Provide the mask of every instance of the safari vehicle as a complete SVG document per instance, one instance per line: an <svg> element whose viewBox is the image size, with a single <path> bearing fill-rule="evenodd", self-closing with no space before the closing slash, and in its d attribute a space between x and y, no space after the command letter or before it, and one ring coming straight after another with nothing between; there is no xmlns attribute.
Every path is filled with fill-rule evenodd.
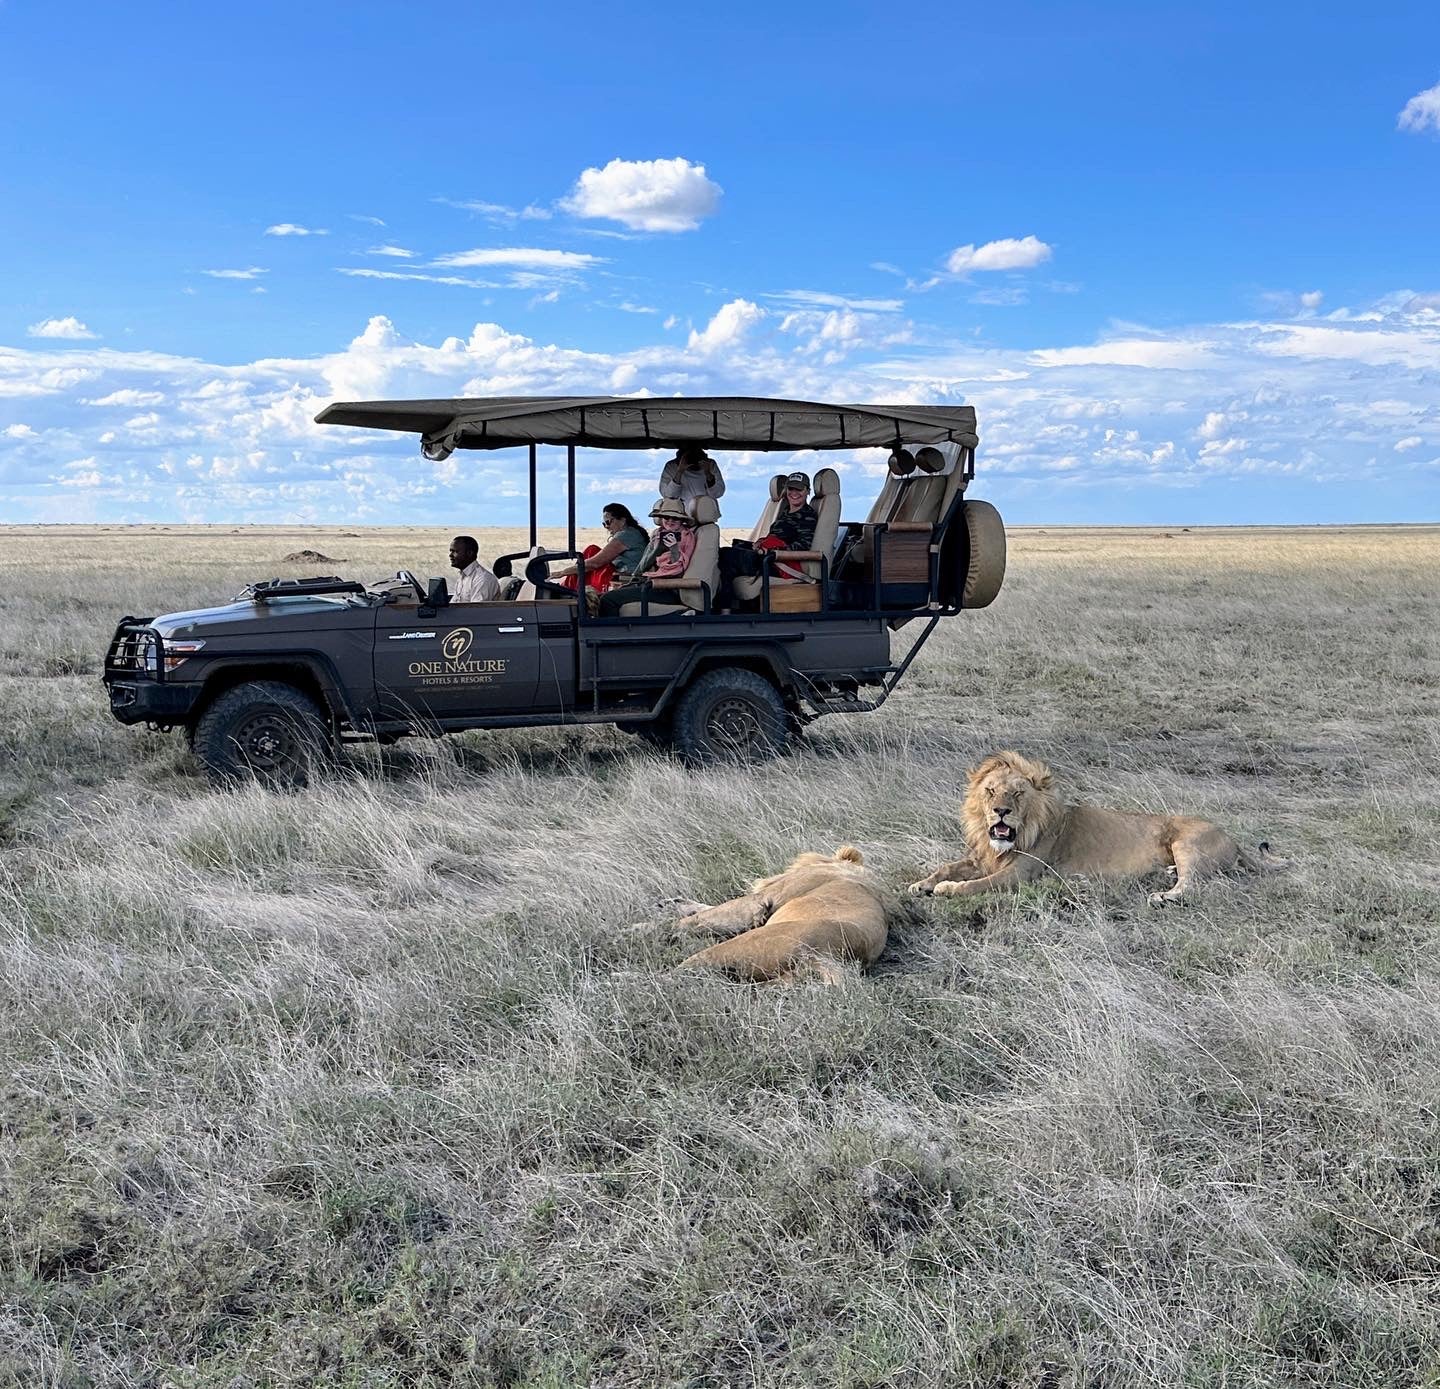
<svg viewBox="0 0 1440 1389"><path fill-rule="evenodd" d="M217 781L248 775L276 783L299 783L343 742L490 728L609 723L674 747L690 763L777 753L807 723L823 715L875 710L890 696L940 620L991 603L1003 581L1006 536L994 507L965 497L977 446L973 408L833 405L771 398L522 398L333 403L316 418L320 423L418 433L424 458L443 462L457 449L521 450L516 473L528 473L530 548L495 561L503 592L498 602L453 603L443 577L424 581L407 571L372 586L333 577L255 582L224 607L121 620L105 657L103 679L117 720L186 731L196 754ZM713 499L695 501L696 548L682 576L655 581L616 617L597 617L549 572L558 560L584 564L576 543L576 448L654 450L690 443L718 451L885 450L889 460L881 492L863 521L842 521L839 472L823 467L815 476L816 532L812 550L768 552L760 575L736 581L744 610L716 611L720 533ZM537 544L537 453L542 444L564 447L569 545L544 554ZM750 534L765 536L781 502L780 474ZM914 621L925 624L898 662L890 650L894 630Z"/></svg>

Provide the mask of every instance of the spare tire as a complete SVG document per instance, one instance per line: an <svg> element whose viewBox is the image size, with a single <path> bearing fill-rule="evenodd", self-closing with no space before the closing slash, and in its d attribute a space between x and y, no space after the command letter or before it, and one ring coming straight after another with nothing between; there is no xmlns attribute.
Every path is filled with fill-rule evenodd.
<svg viewBox="0 0 1440 1389"><path fill-rule="evenodd" d="M993 602L1002 587L1006 566L1006 535L1000 512L991 504L981 500L968 500L963 503L963 516L968 539L968 563L960 605L965 609L983 608Z"/></svg>

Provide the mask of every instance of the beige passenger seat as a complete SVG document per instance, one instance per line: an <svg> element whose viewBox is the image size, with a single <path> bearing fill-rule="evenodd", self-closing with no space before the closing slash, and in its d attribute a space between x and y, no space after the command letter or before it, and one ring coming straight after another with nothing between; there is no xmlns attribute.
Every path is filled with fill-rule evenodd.
<svg viewBox="0 0 1440 1389"><path fill-rule="evenodd" d="M718 522L720 514L715 498L703 495L694 499L692 506L695 523L695 546L685 571L680 577L645 581L652 587L647 612L652 616L689 615L705 610L706 602L701 583L708 585L711 602L718 590L720 534ZM621 617L642 616L642 602L625 603L620 610Z"/></svg>
<svg viewBox="0 0 1440 1389"><path fill-rule="evenodd" d="M948 444L942 447L926 446L913 451L898 449L891 455L889 475L846 560L846 572L849 577L873 578L877 553L881 566L882 582L913 584L929 581L931 548L938 523L946 516L958 492L962 491L966 480L961 448Z"/></svg>
<svg viewBox="0 0 1440 1389"><path fill-rule="evenodd" d="M767 535L778 514L783 497L787 474L777 474L770 479L769 485L768 498L748 538L752 546Z"/></svg>

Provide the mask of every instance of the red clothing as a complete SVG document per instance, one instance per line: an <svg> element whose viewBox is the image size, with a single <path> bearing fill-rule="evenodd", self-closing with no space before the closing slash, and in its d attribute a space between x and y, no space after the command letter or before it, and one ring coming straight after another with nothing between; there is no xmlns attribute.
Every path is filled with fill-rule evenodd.
<svg viewBox="0 0 1440 1389"><path fill-rule="evenodd" d="M792 548L782 537L770 533L754 544L754 549L758 551L783 550ZM791 579L803 579L807 577L803 572L790 563L777 561L773 566L772 573L777 577Z"/></svg>
<svg viewBox="0 0 1440 1389"><path fill-rule="evenodd" d="M596 568L587 565L585 574L586 586L600 593L606 592L612 584L615 573L614 562L609 562ZM560 585L576 591L578 587L578 576L573 574L557 580ZM582 554L587 561L600 553L601 546L592 545L586 547Z"/></svg>

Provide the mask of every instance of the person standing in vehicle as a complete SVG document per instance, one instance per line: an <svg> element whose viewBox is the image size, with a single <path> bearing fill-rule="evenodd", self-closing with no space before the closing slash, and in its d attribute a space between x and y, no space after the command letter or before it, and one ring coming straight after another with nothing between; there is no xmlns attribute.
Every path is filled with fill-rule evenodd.
<svg viewBox="0 0 1440 1389"><path fill-rule="evenodd" d="M490 570L479 563L477 541L469 535L460 535L451 540L449 551L450 566L460 571L451 595L451 603L465 603L495 601L499 598L499 582Z"/></svg>
<svg viewBox="0 0 1440 1389"><path fill-rule="evenodd" d="M687 514L693 518L695 498L708 495L718 501L725 491L725 483L717 464L699 444L685 444L678 447L675 458L666 463L662 472L659 488L662 498L679 500L684 504Z"/></svg>

